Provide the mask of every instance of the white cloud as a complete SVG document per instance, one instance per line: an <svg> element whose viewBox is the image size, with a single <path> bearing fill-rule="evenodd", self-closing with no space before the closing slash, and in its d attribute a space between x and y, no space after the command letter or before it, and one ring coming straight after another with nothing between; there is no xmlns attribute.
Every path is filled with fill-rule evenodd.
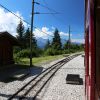
<svg viewBox="0 0 100 100"><path fill-rule="evenodd" d="M67 36L68 38L69 34L70 33L61 32L60 31L60 36ZM72 34L69 35L72 36Z"/></svg>
<svg viewBox="0 0 100 100"><path fill-rule="evenodd" d="M50 28L53 30L55 30L55 27L53 26Z"/></svg>
<svg viewBox="0 0 100 100"><path fill-rule="evenodd" d="M7 31L13 35L14 35L14 36L18 34L16 33L16 28L20 20L20 19L17 18L17 17L10 13L10 12L6 12L3 8L0 8L0 32L2 32L2 31ZM49 28L46 27L43 27L40 29L41 31L39 31L38 29L36 29L33 31L36 38L43 38L43 39L47 39L54 35L53 34L55 29L55 27L52 26L50 30ZM61 36L61 38L67 37L66 38L68 37L68 33L65 33L65 32L59 32L60 36ZM79 42L79 43L84 43L84 39L72 39L72 42ZM18 11L14 13L18 16L21 17L22 19L24 19L22 16ZM23 22L25 27L27 27L27 24ZM42 33L41 31L43 31ZM44 34L43 32L45 32ZM45 33L47 33L46 35ZM71 35L72 36L72 34Z"/></svg>
<svg viewBox="0 0 100 100"><path fill-rule="evenodd" d="M46 27L42 27L42 31L44 32L48 32L49 30L50 29Z"/></svg>
<svg viewBox="0 0 100 100"><path fill-rule="evenodd" d="M40 38L47 39L52 36L53 36L53 31L50 31L49 28L45 27L41 27L43 28L38 30L39 29L35 29L33 32L36 38ZM43 31L43 32L42 33L42 31Z"/></svg>
<svg viewBox="0 0 100 100"><path fill-rule="evenodd" d="M68 33L60 32L60 36L68 36L69 34Z"/></svg>
<svg viewBox="0 0 100 100"><path fill-rule="evenodd" d="M50 29L46 27L42 27L42 28L38 30L39 29L35 29L33 32L36 38L40 38L47 39L54 35L53 32L54 34L54 28L55 30L54 26L52 29L52 26L50 31ZM61 37L61 38L66 37L70 36L69 35L68 33L63 32L59 32L59 33ZM71 34L70 34L71 36L73 35ZM42 33L42 31L43 31L43 32ZM46 33L43 33L44 32Z"/></svg>
<svg viewBox="0 0 100 100"><path fill-rule="evenodd" d="M0 8L0 32L4 31L8 31L10 33L15 36L17 33L16 32L16 28L20 20L15 16L9 12L7 12L2 8ZM19 11L15 12L15 14L23 19L23 18L19 12L17 12ZM24 25L25 26L26 26L25 22Z"/></svg>
<svg viewBox="0 0 100 100"><path fill-rule="evenodd" d="M85 40L83 39L71 39L71 42L83 43L85 43Z"/></svg>

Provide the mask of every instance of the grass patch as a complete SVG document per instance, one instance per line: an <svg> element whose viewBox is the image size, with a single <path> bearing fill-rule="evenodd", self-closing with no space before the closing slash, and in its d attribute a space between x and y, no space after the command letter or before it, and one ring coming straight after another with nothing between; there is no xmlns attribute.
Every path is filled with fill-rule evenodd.
<svg viewBox="0 0 100 100"><path fill-rule="evenodd" d="M39 64L48 62L58 59L65 57L62 55L58 55L56 56L51 56L37 57L33 58L32 61L33 65L39 65ZM30 59L28 58L20 58L20 62L18 63L23 64L29 65Z"/></svg>

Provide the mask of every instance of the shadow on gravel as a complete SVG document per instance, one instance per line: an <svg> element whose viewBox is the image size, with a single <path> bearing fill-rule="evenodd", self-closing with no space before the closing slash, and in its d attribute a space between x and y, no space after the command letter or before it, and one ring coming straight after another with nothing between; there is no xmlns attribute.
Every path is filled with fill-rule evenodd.
<svg viewBox="0 0 100 100"><path fill-rule="evenodd" d="M1 93L0 92L0 97L1 97L5 98L2 100L8 100L12 95L11 94L9 95ZM33 97L25 97L24 100L33 100ZM20 96L18 96L14 98L17 100L19 100ZM39 100L41 99L37 99L35 100Z"/></svg>
<svg viewBox="0 0 100 100"><path fill-rule="evenodd" d="M39 74L43 71L43 67L38 66L34 66L30 68L28 65L15 65L11 66L11 67L0 70L0 82L2 82L7 83L12 82L16 80L22 81L27 78L31 76L34 76Z"/></svg>

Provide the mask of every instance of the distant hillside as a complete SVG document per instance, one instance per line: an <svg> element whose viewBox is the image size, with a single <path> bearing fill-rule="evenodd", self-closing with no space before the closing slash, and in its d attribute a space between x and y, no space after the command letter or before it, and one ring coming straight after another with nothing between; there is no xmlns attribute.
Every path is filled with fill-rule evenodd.
<svg viewBox="0 0 100 100"><path fill-rule="evenodd" d="M49 39L37 38L37 44L39 47L40 48L44 48L48 40ZM80 45L82 43L77 42L73 42L71 43ZM61 40L63 46L65 43L67 42L65 40Z"/></svg>
<svg viewBox="0 0 100 100"><path fill-rule="evenodd" d="M44 48L48 39L38 38L37 40L37 44L39 47L40 48Z"/></svg>

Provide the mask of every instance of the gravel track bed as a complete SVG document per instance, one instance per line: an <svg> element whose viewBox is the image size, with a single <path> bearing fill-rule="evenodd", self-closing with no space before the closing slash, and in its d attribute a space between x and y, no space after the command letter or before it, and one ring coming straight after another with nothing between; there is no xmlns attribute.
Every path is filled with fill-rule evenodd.
<svg viewBox="0 0 100 100"><path fill-rule="evenodd" d="M84 64L83 60L84 61L83 57L79 56L63 66L55 75L47 84L43 90L41 92L38 97L39 98L41 99L39 100L85 100L84 95L84 85L74 85L66 84L66 80L65 82L66 76L68 74L80 74L80 77L83 78L83 84L84 82ZM7 83L2 86L2 84L0 81L0 100L6 100L14 93L25 84L31 80L32 78L36 76L36 75L28 77L22 81L17 80L9 83ZM61 60L62 59L60 59L55 61L48 63L50 64L44 64L39 67L43 67L43 71L44 70L57 62ZM63 59L66 57L62 58Z"/></svg>
<svg viewBox="0 0 100 100"><path fill-rule="evenodd" d="M75 58L63 66L55 75L48 83L45 87L41 92L37 98L37 100L39 99L40 100L85 100L85 85L84 87L85 83L85 71L84 62L84 58L80 56L79 56ZM66 84L66 78L67 74L79 74L81 79L82 77L83 79L83 85L78 85Z"/></svg>
<svg viewBox="0 0 100 100"><path fill-rule="evenodd" d="M34 69L33 67L31 71L32 75L33 76L28 77L25 79L21 81L18 80L11 82L8 83L0 82L0 100L6 100L14 93L20 88L28 82L34 77L37 75L33 75L34 71ZM42 71L54 64L59 61L65 58L64 56L64 58L56 60L52 62L47 63L49 64L44 64L38 67L42 67L44 69Z"/></svg>

